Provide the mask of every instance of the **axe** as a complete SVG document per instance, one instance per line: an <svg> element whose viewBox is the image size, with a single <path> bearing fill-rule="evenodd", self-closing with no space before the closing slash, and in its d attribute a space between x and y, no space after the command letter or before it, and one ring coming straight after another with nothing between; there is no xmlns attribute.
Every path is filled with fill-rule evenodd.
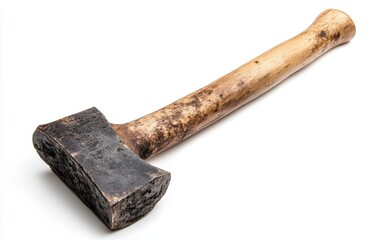
<svg viewBox="0 0 382 240"><path fill-rule="evenodd" d="M150 212L165 193L170 181L170 173L149 164L144 160L161 152L187 138L264 93L329 50L351 40L355 34L355 25L348 15L338 10L330 9L321 13L305 31L273 48L210 84L154 112L125 124L110 124L102 113L94 107L89 109L47 124L38 126L33 135L33 144L39 155L62 180L104 223L109 229L120 229L135 222Z"/></svg>

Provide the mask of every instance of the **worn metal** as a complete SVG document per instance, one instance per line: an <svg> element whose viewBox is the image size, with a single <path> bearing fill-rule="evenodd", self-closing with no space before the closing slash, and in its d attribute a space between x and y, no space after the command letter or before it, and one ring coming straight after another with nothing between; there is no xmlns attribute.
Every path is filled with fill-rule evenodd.
<svg viewBox="0 0 382 240"><path fill-rule="evenodd" d="M126 147L122 141L115 133L102 113L95 108L92 108L48 124L39 126L33 136L34 145L41 157L51 168L81 199L110 229L116 229L128 226L147 214L155 205L165 193L170 180L170 173L155 167L143 161Z"/></svg>

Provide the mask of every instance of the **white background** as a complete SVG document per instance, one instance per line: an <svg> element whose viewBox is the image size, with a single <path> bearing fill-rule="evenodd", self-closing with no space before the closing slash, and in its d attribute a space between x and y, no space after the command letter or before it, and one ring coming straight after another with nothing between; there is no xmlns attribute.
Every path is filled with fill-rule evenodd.
<svg viewBox="0 0 382 240"><path fill-rule="evenodd" d="M1 123L0 178L0 239L382 239L382 127L381 28L382 18L376 1L295 1L241 1L162 1L38 0L6 0L1 2L1 39L0 119ZM37 155L32 145L32 133L37 126L94 106L101 110L111 122L120 123L132 120L159 108L205 85L306 28L320 12L328 8L338 8L350 14L357 26L357 34L352 42L330 52L268 93L193 137L152 159L149 163L172 172L172 180L167 193L149 215L135 224L122 230L110 232L86 206L57 178Z"/></svg>

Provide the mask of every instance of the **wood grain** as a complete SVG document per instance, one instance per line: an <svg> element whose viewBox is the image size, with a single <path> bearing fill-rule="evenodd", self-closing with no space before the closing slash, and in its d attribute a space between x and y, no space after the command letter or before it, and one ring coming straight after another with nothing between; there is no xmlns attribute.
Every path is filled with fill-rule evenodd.
<svg viewBox="0 0 382 240"><path fill-rule="evenodd" d="M329 50L351 40L355 34L355 25L348 15L338 10L328 9L320 14L313 23L305 31L273 48L210 84L184 97L165 107L143 117L125 124L112 124L113 128L130 149L144 159L154 155L170 147L187 138L264 93Z"/></svg>

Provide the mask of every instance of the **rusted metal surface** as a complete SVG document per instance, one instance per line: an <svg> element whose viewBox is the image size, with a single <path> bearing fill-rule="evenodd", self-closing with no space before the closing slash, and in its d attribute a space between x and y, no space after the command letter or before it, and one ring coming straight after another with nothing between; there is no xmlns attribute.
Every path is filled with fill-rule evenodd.
<svg viewBox="0 0 382 240"><path fill-rule="evenodd" d="M155 205L165 193L170 180L170 174L145 162L127 148L115 133L106 119L96 108L92 108L46 125L39 126L33 136L34 145L41 157L51 168L82 200L85 204L91 208L104 223L111 229L116 229L128 226L147 214Z"/></svg>

